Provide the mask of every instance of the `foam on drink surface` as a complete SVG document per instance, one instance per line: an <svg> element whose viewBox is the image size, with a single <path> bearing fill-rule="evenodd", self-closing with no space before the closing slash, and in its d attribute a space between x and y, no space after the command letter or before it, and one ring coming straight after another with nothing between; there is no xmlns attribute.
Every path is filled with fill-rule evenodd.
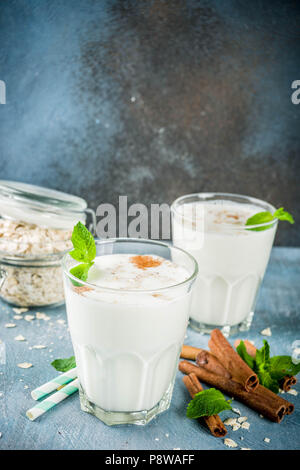
<svg viewBox="0 0 300 470"><path fill-rule="evenodd" d="M95 262L89 272L87 281L92 284L103 287L124 290L153 290L170 286L182 282L188 278L189 274L186 269L169 260L153 255L141 255L137 256L132 254L115 254L95 257Z"/></svg>
<svg viewBox="0 0 300 470"><path fill-rule="evenodd" d="M89 272L87 282L101 288L116 289L117 293L105 293L105 291L90 290L78 289L78 293L83 293L90 296L100 295L107 300L118 302L124 300L125 296L121 291L129 291L128 295L131 297L136 294L130 294L130 291L148 291L166 288L176 285L184 281L190 277L188 270L172 261L166 259L155 255L114 254L110 255L97 256ZM151 297L170 299L170 295L155 295L155 292Z"/></svg>
<svg viewBox="0 0 300 470"><path fill-rule="evenodd" d="M231 227L236 228L242 228L246 225L246 221L255 214L262 211L261 207L249 204L241 204L233 202L229 202L224 200L218 200L216 201L202 201L184 204L177 209L178 212L188 227L190 221L192 229L210 231L227 231L225 230Z"/></svg>

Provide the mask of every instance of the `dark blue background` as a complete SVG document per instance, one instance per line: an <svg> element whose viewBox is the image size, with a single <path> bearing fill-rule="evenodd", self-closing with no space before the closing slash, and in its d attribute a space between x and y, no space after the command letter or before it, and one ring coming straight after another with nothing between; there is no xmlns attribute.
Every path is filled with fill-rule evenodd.
<svg viewBox="0 0 300 470"><path fill-rule="evenodd" d="M101 202L117 203L118 195L128 195L130 202L155 203L168 202L185 193L200 191L223 191L243 193L265 199L277 206L285 205L300 222L299 165L300 134L299 129L300 106L291 103L291 83L300 77L300 17L299 1L194 1L174 0L168 1L24 0L10 1L0 0L0 78L7 83L7 105L0 105L0 178L14 179L48 186L83 196L94 209ZM300 245L299 222L292 227L282 223L277 238L279 244Z"/></svg>

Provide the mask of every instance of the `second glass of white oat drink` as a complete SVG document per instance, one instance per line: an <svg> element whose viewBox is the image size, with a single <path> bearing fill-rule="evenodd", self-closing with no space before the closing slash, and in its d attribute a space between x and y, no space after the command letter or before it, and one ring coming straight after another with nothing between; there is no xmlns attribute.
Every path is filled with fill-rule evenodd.
<svg viewBox="0 0 300 470"><path fill-rule="evenodd" d="M173 241L175 246L179 246L193 255L198 262L199 272L193 293L190 321L190 326L200 332L208 333L216 327L221 329L225 335L234 334L239 331L249 330L252 320L257 296L268 262L277 226L277 219L267 223L253 226L246 226L247 219L257 213L267 211L274 213L275 208L268 203L255 198L239 195L223 193L198 193L183 196L174 201L171 208L172 218Z"/></svg>
<svg viewBox="0 0 300 470"><path fill-rule="evenodd" d="M181 349L189 317L192 288L197 275L197 263L192 256L179 248L175 248L163 243L139 239L108 239L95 242L97 253L94 264L89 272L87 282L79 280L70 273L70 269L77 263L67 253L63 262L65 296L69 327L75 354L78 376L80 384L80 400L82 409L94 415L107 424L145 424L158 414L169 407Z"/></svg>

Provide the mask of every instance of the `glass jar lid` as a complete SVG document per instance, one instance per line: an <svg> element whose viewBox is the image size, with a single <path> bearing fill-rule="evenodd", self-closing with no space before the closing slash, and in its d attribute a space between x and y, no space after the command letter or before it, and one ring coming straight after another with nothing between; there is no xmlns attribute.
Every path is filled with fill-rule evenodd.
<svg viewBox="0 0 300 470"><path fill-rule="evenodd" d="M4 180L0 180L0 216L17 220L45 227L60 229L71 229L79 221L85 224L86 218L86 212L91 212L87 208L87 204L85 200L79 197L59 191L25 183Z"/></svg>

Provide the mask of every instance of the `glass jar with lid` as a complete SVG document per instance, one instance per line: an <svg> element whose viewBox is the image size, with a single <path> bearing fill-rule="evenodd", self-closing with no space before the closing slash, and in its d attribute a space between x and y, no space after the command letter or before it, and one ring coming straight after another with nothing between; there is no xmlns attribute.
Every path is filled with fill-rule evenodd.
<svg viewBox="0 0 300 470"><path fill-rule="evenodd" d="M0 180L0 295L2 299L11 304L24 307L32 307L56 305L64 302L61 260L64 254L72 247L71 238L73 226L79 221L85 224L89 221L89 227L92 233L95 229L96 221L94 211L88 208L85 200L79 197L58 191L25 183Z"/></svg>

